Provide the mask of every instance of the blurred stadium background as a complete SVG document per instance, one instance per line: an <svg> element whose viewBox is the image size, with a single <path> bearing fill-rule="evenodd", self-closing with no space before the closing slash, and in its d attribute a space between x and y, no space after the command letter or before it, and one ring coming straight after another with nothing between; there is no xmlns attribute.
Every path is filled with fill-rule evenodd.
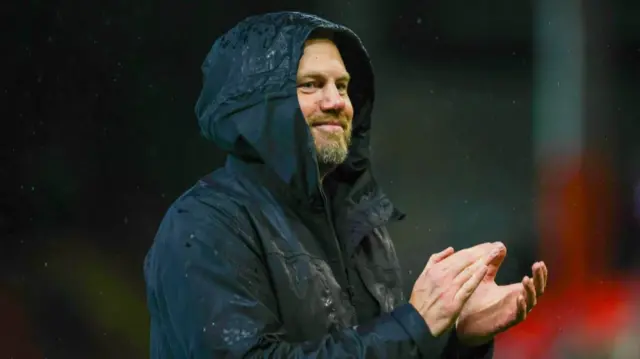
<svg viewBox="0 0 640 359"><path fill-rule="evenodd" d="M362 37L372 56L378 81L374 128L375 169L388 194L409 214L405 222L391 228L404 269L407 292L430 254L448 245L460 248L484 241L504 241L510 252L498 278L503 283L521 280L534 260L544 259L550 267L550 289L525 323L498 337L496 359L640 359L640 26L640 2L632 0L443 1L281 0L261 3L241 0L231 2L119 1L101 3L56 0L19 2L2 12L6 26L1 98L4 113L0 126L0 358L131 359L148 357L148 321L141 264L163 213L180 193L223 162L222 155L199 135L193 108L200 86L200 65L215 38L246 16L267 11L296 10L312 12L349 26Z"/></svg>

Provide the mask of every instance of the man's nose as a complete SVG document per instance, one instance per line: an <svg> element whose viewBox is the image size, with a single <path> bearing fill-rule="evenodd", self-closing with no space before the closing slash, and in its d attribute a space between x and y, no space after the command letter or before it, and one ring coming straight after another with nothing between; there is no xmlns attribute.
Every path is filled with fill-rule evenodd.
<svg viewBox="0 0 640 359"><path fill-rule="evenodd" d="M321 101L321 109L324 111L340 111L344 109L345 105L345 100L344 98L335 85L327 85L323 90L323 97Z"/></svg>

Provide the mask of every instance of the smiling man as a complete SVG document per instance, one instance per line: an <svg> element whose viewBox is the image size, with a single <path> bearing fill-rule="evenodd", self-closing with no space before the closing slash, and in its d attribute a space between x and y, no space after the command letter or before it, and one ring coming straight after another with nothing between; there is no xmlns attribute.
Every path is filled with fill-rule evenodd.
<svg viewBox="0 0 640 359"><path fill-rule="evenodd" d="M350 78L338 49L331 39L331 33L325 32L315 33L313 39L306 41L303 55L299 63L297 76L299 105L305 119L310 126L315 145L317 158L319 164L326 166L322 172L326 172L344 162L347 158L351 137L354 110L348 96L348 89Z"/></svg>
<svg viewBox="0 0 640 359"><path fill-rule="evenodd" d="M492 357L494 336L523 320L545 288L547 275L544 263L533 264L533 277L508 286L497 286L493 280L507 250L501 243L486 243L456 252L451 247L430 257L408 300L403 294L398 260L386 226L403 218L375 181L369 156L372 105L374 98L373 73L369 58L358 37L348 29L311 15L296 13L273 13L246 19L216 41L203 65L204 85L195 109L203 134L229 155L225 166L205 177L173 203L163 220L144 264L151 321L151 359L271 358L370 358L483 359Z"/></svg>

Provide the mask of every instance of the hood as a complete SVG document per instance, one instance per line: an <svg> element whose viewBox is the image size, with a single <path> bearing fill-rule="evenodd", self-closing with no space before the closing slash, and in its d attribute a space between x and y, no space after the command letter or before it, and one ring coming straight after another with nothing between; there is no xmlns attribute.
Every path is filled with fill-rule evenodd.
<svg viewBox="0 0 640 359"><path fill-rule="evenodd" d="M368 55L359 38L349 29L316 16L297 12L279 12L250 17L242 21L225 34L216 40L202 66L203 78L203 87L195 108L202 134L224 151L241 161L264 163L283 181L298 193L308 197L318 195L320 186L318 168L312 136L300 109L297 97L296 74L306 39L316 29L330 30L352 77L349 93L354 109L352 140L348 159L331 174L332 179L341 182L353 182L370 167L369 137L374 90L373 72Z"/></svg>

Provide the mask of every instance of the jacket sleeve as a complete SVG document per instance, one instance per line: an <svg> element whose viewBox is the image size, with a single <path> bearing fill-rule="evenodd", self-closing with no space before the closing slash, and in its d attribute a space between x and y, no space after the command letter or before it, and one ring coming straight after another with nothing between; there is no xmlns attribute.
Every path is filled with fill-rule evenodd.
<svg viewBox="0 0 640 359"><path fill-rule="evenodd" d="M305 342L288 342L285 327L279 320L277 294L273 292L260 249L249 228L233 216L211 205L206 214L195 215L199 211L172 208L160 226L155 242L147 257L145 265L145 273L152 324L152 349L154 337L153 329L161 331L175 359L248 358L326 359L333 358L410 358L441 359L449 335L433 338L423 319L411 305L407 304L364 325L332 332Z"/></svg>
<svg viewBox="0 0 640 359"><path fill-rule="evenodd" d="M449 337L447 344L443 353L443 359L492 359L494 351L494 340L492 340L488 343L477 347L468 347L459 342L459 341L454 330Z"/></svg>

